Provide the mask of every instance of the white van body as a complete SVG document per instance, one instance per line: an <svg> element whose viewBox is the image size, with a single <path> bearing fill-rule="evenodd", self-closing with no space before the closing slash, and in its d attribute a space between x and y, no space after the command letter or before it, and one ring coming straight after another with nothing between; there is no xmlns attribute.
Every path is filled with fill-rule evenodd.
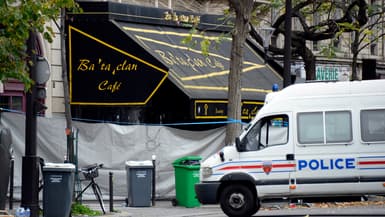
<svg viewBox="0 0 385 217"><path fill-rule="evenodd" d="M250 216L258 211L261 200L271 198L294 198L315 197L379 195L385 193L385 80L369 80L364 81L316 83L294 84L280 91L271 93L266 96L265 104L233 145L224 147L220 152L204 160L201 164L201 171L200 183L196 184L195 188L199 201L203 204L211 204L220 203L223 211L229 216Z"/></svg>

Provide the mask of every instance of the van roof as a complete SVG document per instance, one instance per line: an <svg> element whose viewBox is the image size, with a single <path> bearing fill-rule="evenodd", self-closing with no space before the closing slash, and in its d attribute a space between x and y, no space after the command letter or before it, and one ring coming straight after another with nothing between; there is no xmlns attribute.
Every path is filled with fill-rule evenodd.
<svg viewBox="0 0 385 217"><path fill-rule="evenodd" d="M331 82L324 82L308 83L296 84L289 86L278 92L273 92L270 96L266 96L266 99L270 101L274 99L277 99L282 97L286 98L299 97L311 97L333 95L359 94L374 93L381 93L385 94L385 79L378 79L376 80L353 81Z"/></svg>
<svg viewBox="0 0 385 217"><path fill-rule="evenodd" d="M318 99L334 99L334 104L336 101L335 99L340 100L340 106L346 106L345 101L341 100L340 99L346 96L351 95L363 96L364 99L366 95L380 95L385 96L385 79L378 79L376 80L352 81L330 82L324 82L306 83L294 84L276 92L272 92L266 95L265 104L258 112L254 119L248 124L252 125L256 122L263 116L267 114L272 114L284 111L291 111L295 108L301 107L302 109L328 107L330 105L324 100L315 100ZM384 105L384 101L378 101L377 103ZM246 131L241 134L242 138L246 133Z"/></svg>
<svg viewBox="0 0 385 217"><path fill-rule="evenodd" d="M300 106L306 105L307 108L312 108L317 107L328 106L330 105L323 100L314 100L317 99L340 99L345 97L354 95L358 96L379 95L385 96L385 79L380 79L376 80L353 81L333 82L326 82L304 83L291 85L277 92L273 92L266 95L265 104L257 113L256 120L261 114L262 116L267 112L277 112L285 110L291 110L298 105L299 102L306 104ZM339 103L344 105L343 100ZM385 102L377 102L382 104ZM307 104L305 102L311 103Z"/></svg>

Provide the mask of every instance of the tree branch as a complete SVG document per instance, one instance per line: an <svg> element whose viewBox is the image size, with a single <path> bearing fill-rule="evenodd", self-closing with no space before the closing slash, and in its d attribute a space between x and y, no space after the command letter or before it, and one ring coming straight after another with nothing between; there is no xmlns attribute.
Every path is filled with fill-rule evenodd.
<svg viewBox="0 0 385 217"><path fill-rule="evenodd" d="M358 51L357 53L361 53L360 52L371 44L377 41L381 38L385 37L385 33L383 33L379 35L378 36L371 40L367 43L363 45L359 48L358 48L357 52Z"/></svg>

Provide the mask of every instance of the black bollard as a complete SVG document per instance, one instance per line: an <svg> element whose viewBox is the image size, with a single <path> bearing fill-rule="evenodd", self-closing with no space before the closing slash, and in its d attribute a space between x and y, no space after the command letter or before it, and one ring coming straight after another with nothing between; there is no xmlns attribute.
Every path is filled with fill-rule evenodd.
<svg viewBox="0 0 385 217"><path fill-rule="evenodd" d="M152 155L153 172L152 175L152 206L155 206L156 190L156 155Z"/></svg>
<svg viewBox="0 0 385 217"><path fill-rule="evenodd" d="M109 172L109 206L110 212L113 212L113 173L111 172Z"/></svg>
<svg viewBox="0 0 385 217"><path fill-rule="evenodd" d="M9 209L12 210L13 208L13 198L14 182L14 157L12 154L10 162L10 179L9 196Z"/></svg>

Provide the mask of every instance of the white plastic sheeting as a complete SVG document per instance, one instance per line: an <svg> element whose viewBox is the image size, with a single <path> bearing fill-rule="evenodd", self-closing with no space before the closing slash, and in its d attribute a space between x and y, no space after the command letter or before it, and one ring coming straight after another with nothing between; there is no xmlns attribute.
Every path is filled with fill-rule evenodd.
<svg viewBox="0 0 385 217"><path fill-rule="evenodd" d="M72 126L78 129L78 163L80 167L96 163L103 163L104 167L99 170L99 176L96 180L102 189L103 195L107 198L109 191L109 172L113 172L114 198L126 198L128 194L127 189L125 161L135 161L152 160L152 155L156 155L156 198L168 198L175 197L175 182L174 169L172 165L173 161L179 158L192 155L204 158L219 151L223 147L225 136L225 127L204 131L187 131L164 126L131 125L126 126L104 123L86 123L74 121ZM62 163L67 150L67 139L65 133L66 123L64 118L49 118L37 117L37 155L44 158L45 162ZM22 159L25 149L25 114L2 112L0 120L0 124L11 129L15 162L14 184L15 198L20 197L22 167Z"/></svg>

